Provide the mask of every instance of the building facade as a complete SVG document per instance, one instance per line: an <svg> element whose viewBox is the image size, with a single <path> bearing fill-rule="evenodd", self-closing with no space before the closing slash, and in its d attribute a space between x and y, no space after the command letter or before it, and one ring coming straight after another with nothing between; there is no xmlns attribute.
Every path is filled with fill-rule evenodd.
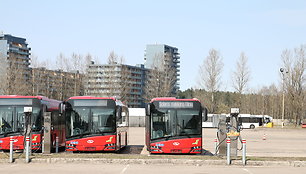
<svg viewBox="0 0 306 174"><path fill-rule="evenodd" d="M133 66L124 64L120 64L115 62L110 64L96 64L93 62L89 65L86 74L81 74L78 72L66 72L59 70L52 70L44 68L30 68L31 61L30 54L31 49L28 45L25 38L16 37L11 35L0 33L0 71L1 75L0 80L0 95L43 95L53 99L64 100L72 96L91 95L91 96L110 97L114 96L120 99L129 107L145 107L145 102L155 97L175 96L179 88L179 69L180 65L178 49L164 44L157 45L146 45L145 64ZM163 89L170 89L171 94L159 92ZM167 83L170 78L171 82Z"/></svg>
<svg viewBox="0 0 306 174"><path fill-rule="evenodd" d="M95 96L102 97L116 97L125 103L129 107L144 107L144 101L143 97L144 91L146 68L145 70L144 65L140 65L134 66L122 64L95 64L93 61L89 66L87 70L85 88L85 95Z"/></svg>
<svg viewBox="0 0 306 174"><path fill-rule="evenodd" d="M144 59L145 61L144 66L145 64L145 68L152 69L157 69L164 72L169 75L173 85L172 91L172 95L175 96L177 93L179 89L179 79L180 73L179 75L180 69L180 55L177 48L163 44L150 44L146 46L146 47Z"/></svg>
<svg viewBox="0 0 306 174"><path fill-rule="evenodd" d="M65 72L61 70L51 70L44 68L32 68L31 71L32 95L41 95L46 96L50 98L60 100L62 101L68 99L69 97L76 96L80 96L84 95L84 75L79 73L78 71L74 72Z"/></svg>
<svg viewBox="0 0 306 174"><path fill-rule="evenodd" d="M25 95L29 95L29 90L25 90L26 87L30 85L30 78L31 70L29 66L30 64L30 52L31 48L29 48L26 39L6 34L0 34L0 69L2 81L0 94L12 94L17 93Z"/></svg>

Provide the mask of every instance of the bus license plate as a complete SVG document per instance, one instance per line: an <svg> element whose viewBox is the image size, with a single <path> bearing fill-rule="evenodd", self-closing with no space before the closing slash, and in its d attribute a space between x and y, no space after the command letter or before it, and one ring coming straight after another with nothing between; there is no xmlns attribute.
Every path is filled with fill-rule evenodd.
<svg viewBox="0 0 306 174"><path fill-rule="evenodd" d="M85 147L86 150L96 150L96 147Z"/></svg>
<svg viewBox="0 0 306 174"><path fill-rule="evenodd" d="M180 149L173 149L172 148L171 153L181 153L183 151Z"/></svg>

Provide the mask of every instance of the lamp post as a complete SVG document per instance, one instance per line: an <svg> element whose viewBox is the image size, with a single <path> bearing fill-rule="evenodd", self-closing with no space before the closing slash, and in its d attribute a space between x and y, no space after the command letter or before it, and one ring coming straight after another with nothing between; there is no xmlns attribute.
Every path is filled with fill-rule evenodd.
<svg viewBox="0 0 306 174"><path fill-rule="evenodd" d="M284 98L285 100L284 93L285 93L284 90L285 90L284 87L284 83L285 73L287 73L289 72L284 69L284 68L280 68L280 71L282 75L282 129L284 126L284 121L285 107L285 103Z"/></svg>

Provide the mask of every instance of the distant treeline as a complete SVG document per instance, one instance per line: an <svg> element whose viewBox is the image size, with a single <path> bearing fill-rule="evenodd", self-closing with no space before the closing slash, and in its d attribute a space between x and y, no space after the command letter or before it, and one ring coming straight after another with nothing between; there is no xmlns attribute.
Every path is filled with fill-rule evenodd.
<svg viewBox="0 0 306 174"><path fill-rule="evenodd" d="M277 89L273 84L269 87L264 87L255 93L240 94L236 92L229 92L217 91L214 95L214 105L211 101L211 93L204 90L194 89L188 89L184 91L180 91L178 94L178 98L197 98L201 100L203 106L207 107L210 113L213 109L214 111L213 113L219 114L224 113L229 113L231 108L236 107L240 107L240 113L244 113L258 115L269 115L276 119L282 119L282 91ZM285 94L285 114L284 118L290 121L295 124L299 125L301 123L302 119L306 119L306 108L297 108L294 104L290 98L289 94ZM305 100L300 103L305 103Z"/></svg>

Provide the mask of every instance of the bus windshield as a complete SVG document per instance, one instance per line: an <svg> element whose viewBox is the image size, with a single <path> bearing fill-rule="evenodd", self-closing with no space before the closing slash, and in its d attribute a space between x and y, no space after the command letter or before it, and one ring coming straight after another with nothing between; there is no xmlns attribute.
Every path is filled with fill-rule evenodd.
<svg viewBox="0 0 306 174"><path fill-rule="evenodd" d="M75 107L71 109L66 112L66 120L67 126L66 124L68 136L72 137L73 136L80 136L85 134L108 133L112 133L116 131L116 124L115 109L111 109L94 107L87 107L83 106L85 107Z"/></svg>
<svg viewBox="0 0 306 174"><path fill-rule="evenodd" d="M0 134L12 133L17 132L23 132L24 130L25 118L24 111L24 107L26 106L0 106L0 126L1 126L0 130ZM33 107L31 117L31 121L32 131L34 131L41 130L42 126L41 112L40 108L36 107Z"/></svg>
<svg viewBox="0 0 306 174"><path fill-rule="evenodd" d="M198 110L193 110L189 109L184 110L180 109L181 110L171 109L165 109L157 110L156 108L156 110L152 112L151 129L151 135L152 139L164 138L168 137L181 136L198 135L201 134L201 118L200 111Z"/></svg>

